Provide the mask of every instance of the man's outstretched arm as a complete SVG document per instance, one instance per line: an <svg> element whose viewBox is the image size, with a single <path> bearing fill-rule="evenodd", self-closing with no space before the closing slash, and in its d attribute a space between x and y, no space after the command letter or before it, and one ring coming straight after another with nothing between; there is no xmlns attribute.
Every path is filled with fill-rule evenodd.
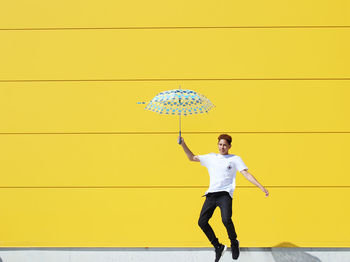
<svg viewBox="0 0 350 262"><path fill-rule="evenodd" d="M186 154L190 161L194 161L198 162L200 161L197 155L196 157L187 146L182 137L180 137L181 141L181 146L183 147L184 151Z"/></svg>
<svg viewBox="0 0 350 262"><path fill-rule="evenodd" d="M268 190L261 185L255 178L252 174L251 174L245 169L246 170L242 170L241 172L245 178L253 184L260 188L265 194L266 197L270 195L269 194Z"/></svg>

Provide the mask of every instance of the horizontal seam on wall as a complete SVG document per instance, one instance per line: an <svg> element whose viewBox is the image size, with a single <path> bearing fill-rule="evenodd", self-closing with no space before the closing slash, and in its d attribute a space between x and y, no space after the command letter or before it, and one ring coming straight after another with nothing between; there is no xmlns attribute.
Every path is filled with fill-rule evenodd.
<svg viewBox="0 0 350 262"><path fill-rule="evenodd" d="M207 186L0 186L0 189L196 189L200 188L205 189L209 187ZM346 186L343 185L339 186L283 186L269 186L267 185L264 187L269 188L326 188L324 189L331 188L350 188L350 185ZM236 188L257 188L254 186L236 186Z"/></svg>
<svg viewBox="0 0 350 262"><path fill-rule="evenodd" d="M147 79L28 79L14 80L8 79L0 80L0 83L5 82L3 83L14 82L144 82L155 81L153 82L160 81L318 81L323 80L327 81L350 80L350 77L346 77L342 78L194 78L190 79L190 78L185 79L181 78Z"/></svg>
<svg viewBox="0 0 350 262"><path fill-rule="evenodd" d="M171 135L178 134L178 131L174 132L0 132L0 135ZM219 134L223 133L238 134L350 134L350 131L260 131L238 131L240 132L234 131L219 131L197 132L186 132L182 131L182 135L187 134L187 135L194 134Z"/></svg>
<svg viewBox="0 0 350 262"><path fill-rule="evenodd" d="M306 25L302 26L292 25L288 26L283 26L162 26L156 27L158 26L134 27L45 27L23 28L0 28L0 31L32 31L36 30L40 31L57 30L166 30L170 29L172 30L193 29L313 29L336 28L350 28L350 25Z"/></svg>

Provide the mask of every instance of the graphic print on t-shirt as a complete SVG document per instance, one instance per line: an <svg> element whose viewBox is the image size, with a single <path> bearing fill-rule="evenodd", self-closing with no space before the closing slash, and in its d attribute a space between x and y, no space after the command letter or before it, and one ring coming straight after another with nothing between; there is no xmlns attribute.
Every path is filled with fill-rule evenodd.
<svg viewBox="0 0 350 262"><path fill-rule="evenodd" d="M233 163L230 162L228 166L227 165L227 170L231 170L233 167Z"/></svg>

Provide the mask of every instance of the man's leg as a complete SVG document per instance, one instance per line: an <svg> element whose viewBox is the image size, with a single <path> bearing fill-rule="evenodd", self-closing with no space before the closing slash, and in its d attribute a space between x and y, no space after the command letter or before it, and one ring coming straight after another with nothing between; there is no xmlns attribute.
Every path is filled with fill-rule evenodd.
<svg viewBox="0 0 350 262"><path fill-rule="evenodd" d="M231 241L232 258L236 260L239 256L240 251L239 250L239 242L237 239L237 235L231 218L232 216L232 199L228 193L227 195L221 196L218 200L218 204L221 210L222 221L226 228L228 233L228 235Z"/></svg>
<svg viewBox="0 0 350 262"><path fill-rule="evenodd" d="M218 199L218 206L220 207L221 213L222 221L226 228L229 238L231 241L232 242L236 240L237 236L234 225L231 218L232 216L232 199L229 194L221 196Z"/></svg>
<svg viewBox="0 0 350 262"><path fill-rule="evenodd" d="M202 208L198 222L198 224L205 234L213 246L215 247L219 245L219 243L212 228L209 224L209 220L212 216L216 207L216 202L214 197L207 196Z"/></svg>

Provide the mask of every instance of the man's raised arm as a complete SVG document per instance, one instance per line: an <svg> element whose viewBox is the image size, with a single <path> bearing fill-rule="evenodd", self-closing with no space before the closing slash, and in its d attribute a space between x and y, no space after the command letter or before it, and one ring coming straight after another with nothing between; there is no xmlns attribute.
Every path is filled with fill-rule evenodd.
<svg viewBox="0 0 350 262"><path fill-rule="evenodd" d="M181 141L181 144L184 150L184 151L189 159L190 161L194 161L198 162L200 161L197 155L196 157L190 150L187 146L182 137L180 137Z"/></svg>

